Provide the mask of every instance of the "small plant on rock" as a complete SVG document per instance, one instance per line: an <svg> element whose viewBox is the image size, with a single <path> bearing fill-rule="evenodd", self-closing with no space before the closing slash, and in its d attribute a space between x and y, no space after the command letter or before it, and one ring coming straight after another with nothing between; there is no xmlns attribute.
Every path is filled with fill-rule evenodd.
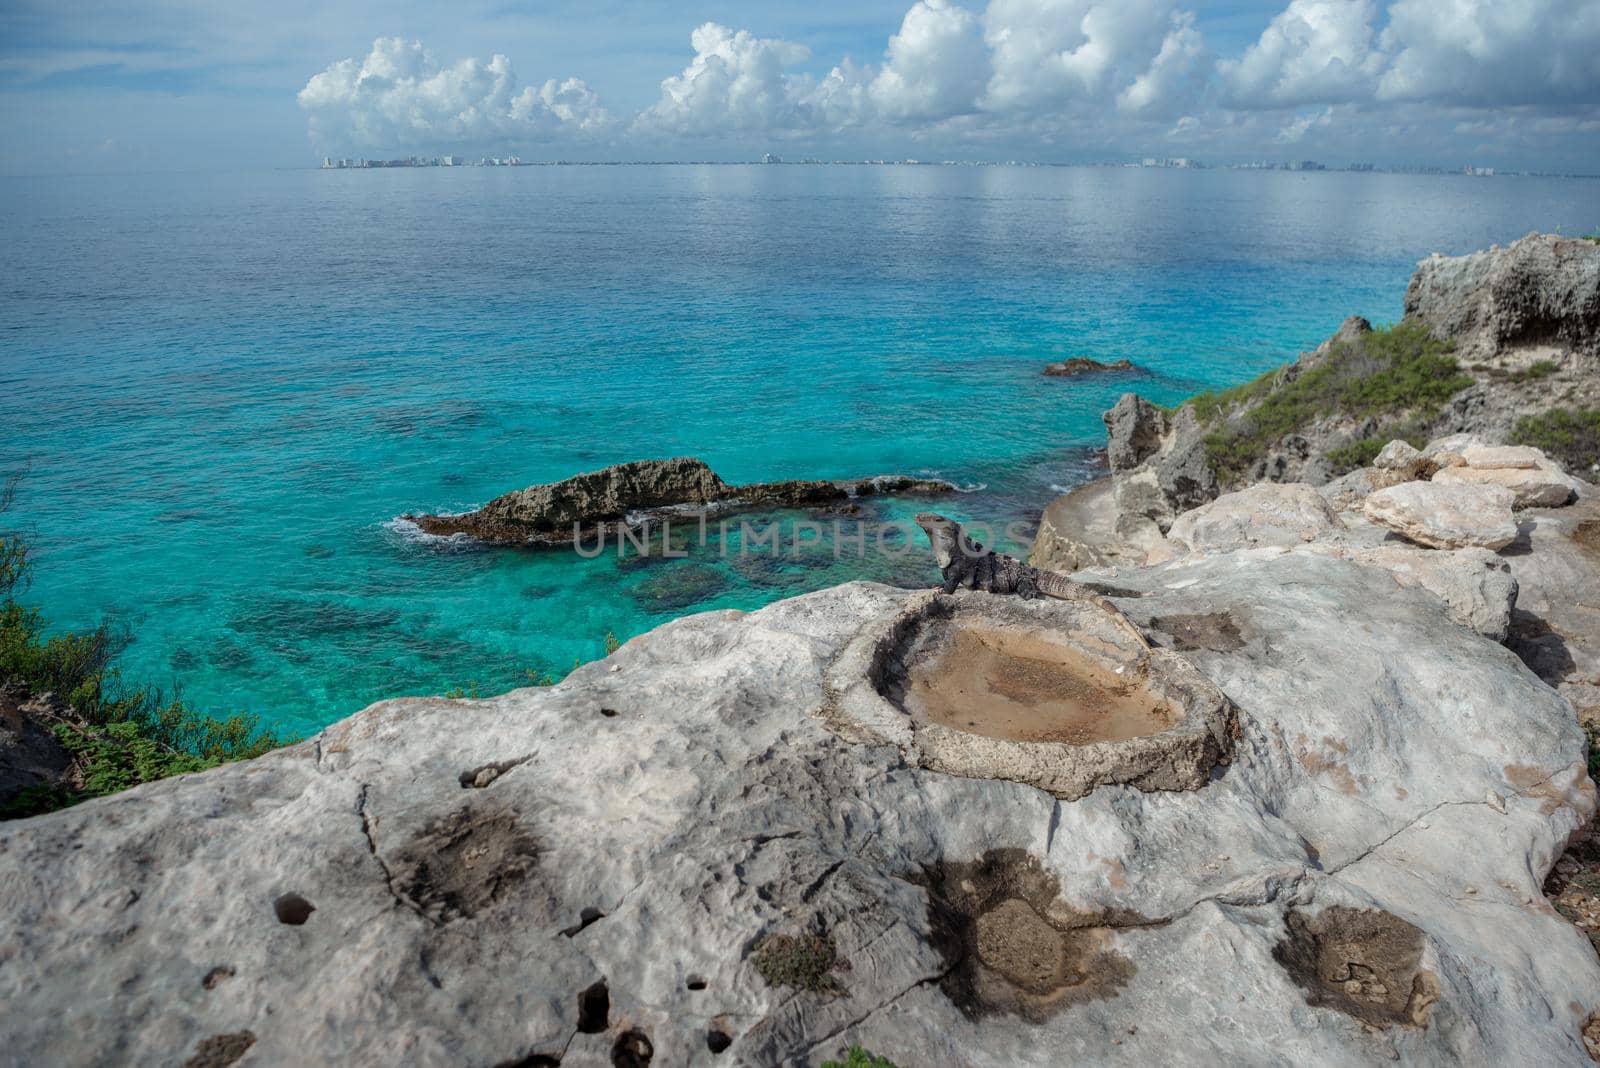
<svg viewBox="0 0 1600 1068"><path fill-rule="evenodd" d="M814 992L836 991L839 984L828 974L837 962L836 951L831 939L823 935L809 933L798 935L771 935L762 940L753 954L752 963L770 987L784 986Z"/></svg>
<svg viewBox="0 0 1600 1068"><path fill-rule="evenodd" d="M889 1059L875 1055L860 1046L853 1046L848 1049L843 1062L830 1060L823 1062L821 1068L898 1068Z"/></svg>

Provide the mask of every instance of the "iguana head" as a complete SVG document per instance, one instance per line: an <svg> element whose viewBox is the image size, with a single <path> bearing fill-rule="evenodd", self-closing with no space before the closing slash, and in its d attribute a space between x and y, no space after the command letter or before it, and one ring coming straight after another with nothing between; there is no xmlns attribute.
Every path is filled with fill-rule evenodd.
<svg viewBox="0 0 1600 1068"><path fill-rule="evenodd" d="M919 513L914 517L916 522L925 532L930 540L936 564L941 570L948 568L959 553L970 555L979 554L965 537L960 525L952 520L934 513Z"/></svg>

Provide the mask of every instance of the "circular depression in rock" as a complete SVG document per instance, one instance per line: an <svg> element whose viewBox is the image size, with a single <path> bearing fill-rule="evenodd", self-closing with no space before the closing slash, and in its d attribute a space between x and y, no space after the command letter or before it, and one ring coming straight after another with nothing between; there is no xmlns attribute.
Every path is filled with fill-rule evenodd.
<svg viewBox="0 0 1600 1068"><path fill-rule="evenodd" d="M901 704L915 719L986 737L1024 742L1056 742L1079 746L1157 734L1171 727L1180 715L1163 695L1152 691L1124 664L1114 666L1039 633L949 617L924 623L900 690Z"/></svg>
<svg viewBox="0 0 1600 1068"><path fill-rule="evenodd" d="M1198 789L1230 754L1234 712L1226 697L1180 652L1152 647L1140 630L1107 600L1025 600L969 591L947 596L932 591L907 598L899 612L866 625L828 669L829 703L823 715L831 727L852 741L895 744L918 766L967 777L1003 779L1034 785L1064 799L1076 799L1102 784L1126 784L1144 790Z"/></svg>

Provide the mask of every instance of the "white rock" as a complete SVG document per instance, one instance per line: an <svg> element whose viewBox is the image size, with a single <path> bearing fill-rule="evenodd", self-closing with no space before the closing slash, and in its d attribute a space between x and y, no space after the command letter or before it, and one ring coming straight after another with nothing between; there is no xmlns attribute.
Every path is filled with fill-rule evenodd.
<svg viewBox="0 0 1600 1068"><path fill-rule="evenodd" d="M1366 567L1308 553L1256 549L1117 574L1118 605L1227 693L1240 717L1234 759L1199 790L1149 793L1108 785L1070 803L1012 781L962 778L907 765L896 746L854 744L830 730L826 673L855 638L894 616L914 593L855 583L736 617L707 612L633 639L604 665L585 666L560 684L481 701L385 701L291 749L0 827L0 1002L5 1005L6 1059L25 1064L181 1063L211 1036L252 1033L248 1063L486 1065L550 1054L569 1064L607 1064L617 1046L649 1041L655 1065L820 1063L856 1042L905 1065L1369 1064L1395 1057L1407 1065L1583 1064L1579 1030L1600 989L1600 965L1587 941L1538 897L1542 878L1594 805L1582 734L1567 704L1502 648L1443 620L1437 600ZM767 986L751 956L766 935L827 932L839 959L821 993ZM1087 979L1030 1003L998 971L1009 930ZM1371 1026L1366 1017L1388 994L1360 1003L1317 974L1318 948L1375 971L1402 1004ZM279 921L274 901L292 892L316 908L299 926ZM461 785L489 765L504 767L483 789ZM1491 790L1507 807L1486 830ZM709 1032L732 1042L714 1059Z"/></svg>
<svg viewBox="0 0 1600 1068"><path fill-rule="evenodd" d="M1339 518L1316 488L1304 483L1260 483L1226 495L1179 516L1168 532L1168 540L1178 546L1194 552L1219 552L1256 546L1293 546L1308 542L1343 528Z"/></svg>
<svg viewBox="0 0 1600 1068"><path fill-rule="evenodd" d="M1498 550L1516 540L1517 528L1511 512L1516 497L1511 491L1500 486L1442 483L1439 472L1432 482L1408 482L1378 491L1368 496L1362 504L1363 512L1368 518L1389 528L1409 540L1435 548L1461 548L1475 546Z"/></svg>
<svg viewBox="0 0 1600 1068"><path fill-rule="evenodd" d="M1474 466L1445 468L1434 475L1433 482L1442 485L1484 485L1504 487L1513 493L1515 507L1560 507L1568 504L1577 496L1581 484L1535 450L1527 450L1536 454L1535 466L1504 466L1489 468Z"/></svg>
<svg viewBox="0 0 1600 1068"><path fill-rule="evenodd" d="M1422 452L1407 442L1397 439L1388 443L1373 461L1372 466L1378 469L1397 473L1407 479L1423 478L1435 466Z"/></svg>
<svg viewBox="0 0 1600 1068"><path fill-rule="evenodd" d="M1461 450L1461 455L1467 467L1484 470L1503 469L1537 469L1548 460L1540 449L1526 446L1492 445L1470 445Z"/></svg>

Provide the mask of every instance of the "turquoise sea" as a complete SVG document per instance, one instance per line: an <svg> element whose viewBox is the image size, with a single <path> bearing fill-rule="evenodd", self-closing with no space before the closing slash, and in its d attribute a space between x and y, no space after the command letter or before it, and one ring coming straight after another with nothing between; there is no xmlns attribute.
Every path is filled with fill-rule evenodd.
<svg viewBox="0 0 1600 1068"><path fill-rule="evenodd" d="M1535 228L1587 232L1600 223L1600 181L1367 174L984 167L653 166L202 174L0 180L0 474L23 475L6 526L25 530L38 552L31 599L62 628L121 622L136 636L122 660L127 676L168 686L209 712L251 711L288 732L309 732L378 698L470 688L494 693L602 654L608 632L623 640L686 611L759 604L860 575L922 585L936 578L924 556L721 556L712 548L672 561L484 548L416 539L391 520L407 510L463 510L508 490L628 459L692 454L732 481L936 472L972 490L939 508L992 523L1031 522L1052 493L1093 476L1101 413L1127 388L1164 401L1248 378L1318 343L1349 313L1393 321L1416 259L1507 242ZM1133 359L1143 373L1072 379L1043 378L1043 364L1072 355ZM919 507L912 500L865 509L863 519L901 518Z"/></svg>

